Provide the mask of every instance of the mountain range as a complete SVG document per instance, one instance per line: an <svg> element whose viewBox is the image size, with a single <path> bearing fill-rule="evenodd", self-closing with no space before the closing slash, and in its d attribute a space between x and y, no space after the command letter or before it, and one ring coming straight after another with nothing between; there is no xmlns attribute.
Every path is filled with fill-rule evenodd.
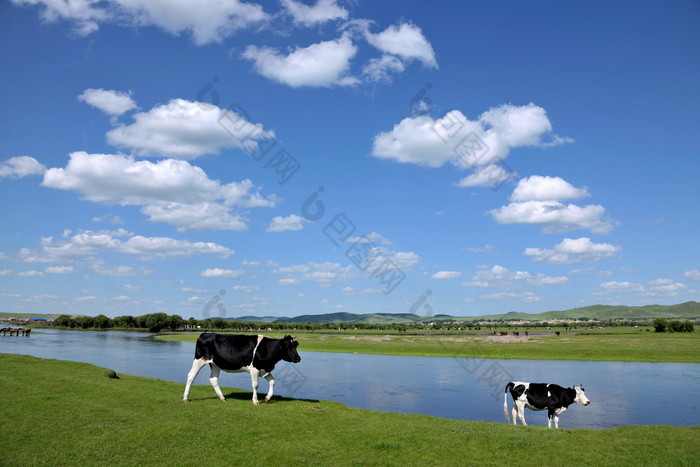
<svg viewBox="0 0 700 467"><path fill-rule="evenodd" d="M399 324L420 323L442 321L496 321L500 320L523 321L537 321L578 320L582 319L602 321L623 319L628 320L649 320L660 317L671 319L700 319L700 303L693 301L673 305L657 305L635 306L611 305L595 305L560 311L549 311L535 314L512 312L501 314L460 317L441 314L435 315L419 315L408 313L367 313L361 314L344 312L314 315L302 315L293 317L253 316L244 316L228 319L244 322L277 323L314 323L318 324L339 323L350 324L354 323L377 324Z"/></svg>

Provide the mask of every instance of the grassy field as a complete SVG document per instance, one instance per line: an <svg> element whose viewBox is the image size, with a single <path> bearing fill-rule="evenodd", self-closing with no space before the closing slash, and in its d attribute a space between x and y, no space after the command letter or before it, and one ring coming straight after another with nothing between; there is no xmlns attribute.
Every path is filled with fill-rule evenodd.
<svg viewBox="0 0 700 467"><path fill-rule="evenodd" d="M553 331L532 330L526 338L522 329L519 337L511 336L492 336L489 331L466 331L437 334L414 332L410 333L367 331L310 332L294 332L300 343L299 351L316 351L400 355L498 358L627 361L700 363L700 333L662 333L648 332L643 328L615 328L562 331L560 336L556 336ZM199 333L160 335L164 339L196 341ZM262 332L271 337L282 337L280 332Z"/></svg>
<svg viewBox="0 0 700 467"><path fill-rule="evenodd" d="M170 466L207 465L513 465L681 465L696 466L700 460L698 444L700 427L634 426L608 430L552 429L444 419L426 416L383 413L349 408L339 403L274 397L271 403L255 407L250 403L250 392L222 387L229 400L225 403L219 402L207 386L193 386L191 403L181 402L182 384L125 375L110 379L108 370L87 364L43 359L17 355L0 354L0 390L3 397L3 415L0 419L0 466L83 465L166 465Z"/></svg>

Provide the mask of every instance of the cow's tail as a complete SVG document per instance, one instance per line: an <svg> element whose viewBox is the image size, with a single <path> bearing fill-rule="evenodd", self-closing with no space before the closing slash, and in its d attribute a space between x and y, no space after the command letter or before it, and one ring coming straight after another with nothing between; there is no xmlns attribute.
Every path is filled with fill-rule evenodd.
<svg viewBox="0 0 700 467"><path fill-rule="evenodd" d="M506 420L507 424L511 422L508 408L508 395L509 393L514 387L515 386L513 382L509 382L506 386L504 392L504 403L503 407L504 413Z"/></svg>

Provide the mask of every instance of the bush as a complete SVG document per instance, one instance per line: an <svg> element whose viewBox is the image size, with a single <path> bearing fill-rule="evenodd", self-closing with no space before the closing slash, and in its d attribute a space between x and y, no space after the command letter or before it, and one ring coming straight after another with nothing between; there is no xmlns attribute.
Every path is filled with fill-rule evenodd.
<svg viewBox="0 0 700 467"><path fill-rule="evenodd" d="M692 321L688 320L684 321L676 320L669 321L664 318L657 318L652 322L656 332L694 332L694 325Z"/></svg>
<svg viewBox="0 0 700 467"><path fill-rule="evenodd" d="M663 318L656 318L652 323L655 329L655 332L666 332L667 329L669 324L667 319Z"/></svg>

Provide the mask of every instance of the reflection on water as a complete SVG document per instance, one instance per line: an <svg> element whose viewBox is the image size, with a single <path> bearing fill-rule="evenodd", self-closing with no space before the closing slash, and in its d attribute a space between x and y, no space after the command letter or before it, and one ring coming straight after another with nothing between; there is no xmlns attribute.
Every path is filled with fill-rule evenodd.
<svg viewBox="0 0 700 467"><path fill-rule="evenodd" d="M274 372L277 379L275 394L289 397L338 401L354 407L393 412L425 414L449 418L497 422L503 422L503 390L508 379L537 382L553 382L567 387L582 383L592 404L586 407L574 404L561 417L560 426L566 428L608 428L624 425L662 424L684 426L700 425L700 410L695 393L700 383L700 364L566 361L456 359L440 357L411 357L303 352L303 338L299 349L303 361L295 365L281 361ZM184 384L194 353L194 345L190 343L158 340L145 333L41 330L37 329L28 337L0 336L0 353L13 353L90 363L122 373L168 380ZM246 374L222 374L220 385L250 390L250 377ZM530 425L546 426L546 412L526 411L526 419ZM203 370L196 380L197 384L208 385L208 371ZM267 391L265 380L261 380L261 392ZM172 397L182 397L179 392Z"/></svg>

